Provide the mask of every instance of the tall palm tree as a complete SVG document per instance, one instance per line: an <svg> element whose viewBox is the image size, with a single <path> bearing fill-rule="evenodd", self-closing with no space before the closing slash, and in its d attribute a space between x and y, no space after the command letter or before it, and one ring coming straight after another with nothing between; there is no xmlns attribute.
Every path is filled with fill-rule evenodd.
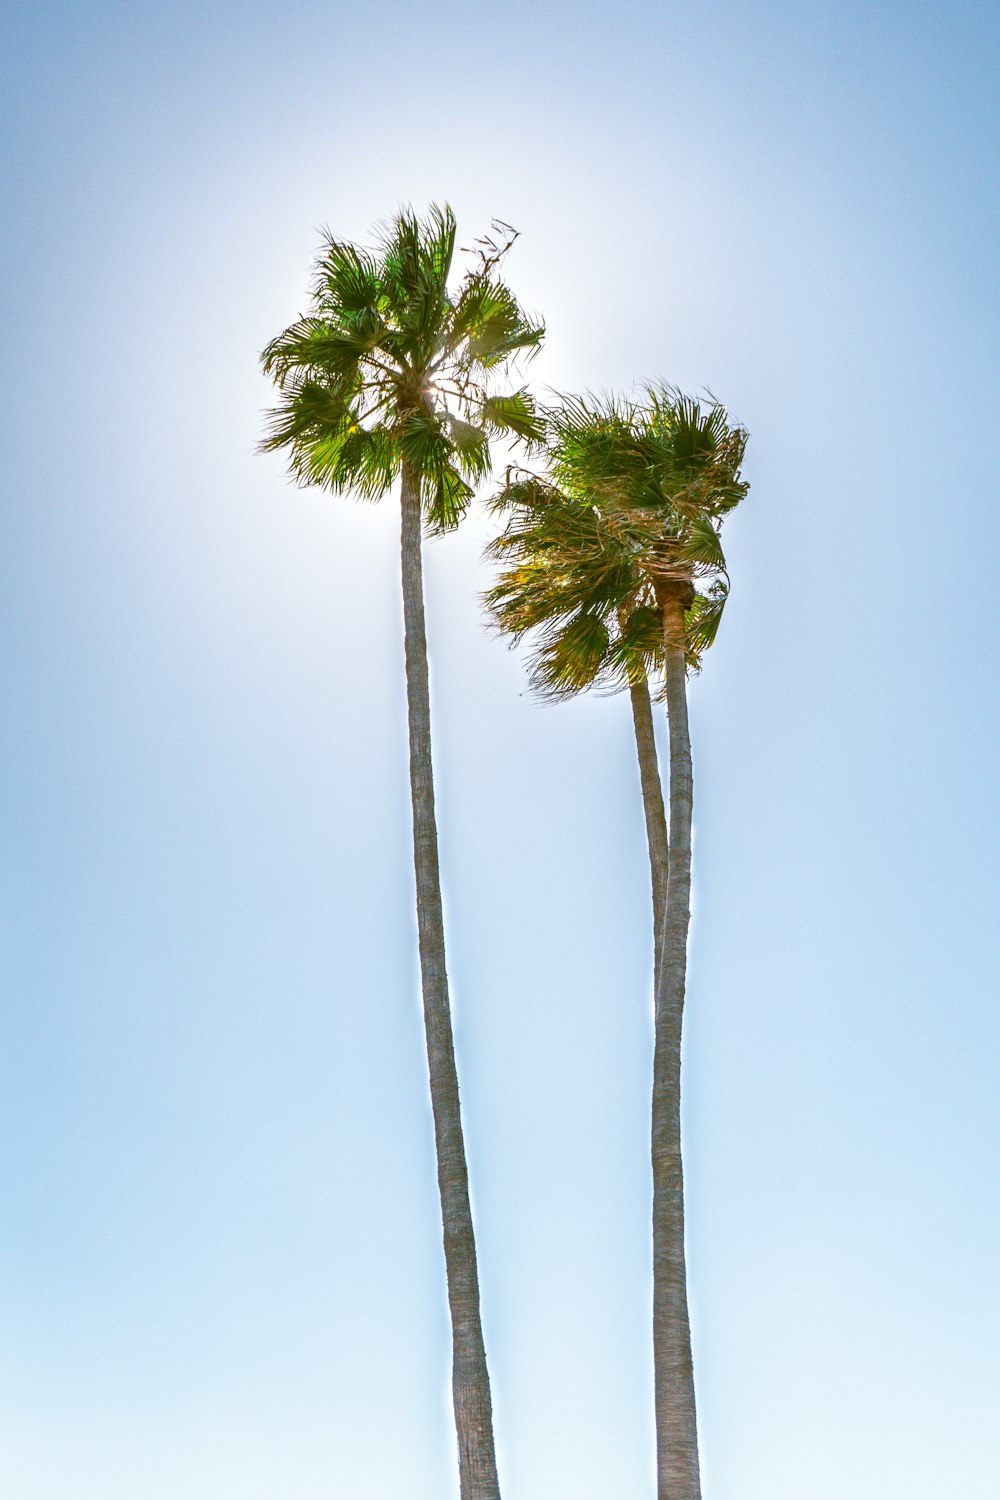
<svg viewBox="0 0 1000 1500"><path fill-rule="evenodd" d="M515 235L500 223L493 238L480 241L474 262L453 293L448 284L455 247L456 221L447 205L419 219L407 208L382 228L376 247L365 249L327 235L316 263L310 310L268 344L261 361L281 393L263 450L285 449L297 481L376 500L400 478L402 595L420 972L453 1349L452 1380L462 1500L499 1500L489 1381L481 1320L477 1264L447 980L432 770L429 691L422 576L421 536L424 523L437 532L457 526L469 505L475 483L490 473L490 440L499 437L535 442L542 432L532 399L525 388L496 391L493 385L519 353L538 350L543 326L526 315L497 273Z"/></svg>
<svg viewBox="0 0 1000 1500"><path fill-rule="evenodd" d="M690 898L692 780L685 679L714 639L729 588L718 531L724 518L747 490L739 475L747 436L716 402L703 406L668 386L651 387L645 404L587 398L566 400L551 416L548 473L519 475L494 501L509 521L489 551L509 565L486 599L497 625L515 636L536 632L531 681L543 693L557 698L591 687L630 687L647 827L654 901L655 1029L652 1119L655 1398L659 1500L699 1500L700 1475L686 1277L680 1123L680 1059ZM649 675L662 675L668 714L670 754L670 824L666 839L648 689Z"/></svg>

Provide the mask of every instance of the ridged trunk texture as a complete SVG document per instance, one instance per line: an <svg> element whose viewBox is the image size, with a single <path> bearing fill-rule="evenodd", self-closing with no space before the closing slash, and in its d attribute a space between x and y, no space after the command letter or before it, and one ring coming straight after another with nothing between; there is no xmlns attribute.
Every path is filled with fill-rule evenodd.
<svg viewBox="0 0 1000 1500"><path fill-rule="evenodd" d="M423 595L421 541L422 522L419 483L404 465L401 503L402 517L401 548L410 765L420 969L453 1350L452 1382L462 1500L499 1500L490 1390L480 1312L477 1262L448 991L432 770L429 691Z"/></svg>
<svg viewBox="0 0 1000 1500"><path fill-rule="evenodd" d="M693 784L687 707L684 641L684 612L694 592L689 584L665 581L657 590L664 617L665 673L669 735L669 870L661 960L656 999L652 1125L655 1413L657 1445L658 1500L700 1500L701 1494L693 1371L686 1277L681 1121L680 1065L690 903Z"/></svg>
<svg viewBox="0 0 1000 1500"><path fill-rule="evenodd" d="M630 694L643 803L651 877L654 953L654 995L658 986L668 883L668 840L666 819L655 739L648 680L630 684Z"/></svg>

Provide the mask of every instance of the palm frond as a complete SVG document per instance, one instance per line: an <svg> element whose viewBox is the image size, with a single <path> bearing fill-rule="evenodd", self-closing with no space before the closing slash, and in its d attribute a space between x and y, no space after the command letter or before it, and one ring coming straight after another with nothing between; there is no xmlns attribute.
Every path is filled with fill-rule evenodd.
<svg viewBox="0 0 1000 1500"><path fill-rule="evenodd" d="M533 689L542 696L555 699L569 697L593 685L599 678L606 665L609 637L607 624L598 616L580 611L562 625L544 634L532 655L530 665L530 679Z"/></svg>
<svg viewBox="0 0 1000 1500"><path fill-rule="evenodd" d="M467 479L478 482L486 478L490 471L488 433L481 424L466 421L449 412L442 418L444 428L450 439L453 451L463 474Z"/></svg>
<svg viewBox="0 0 1000 1500"><path fill-rule="evenodd" d="M678 557L695 564L699 564L715 569L725 569L726 563L718 532L711 519L702 512L690 517L684 529L683 538L678 549Z"/></svg>
<svg viewBox="0 0 1000 1500"><path fill-rule="evenodd" d="M317 308L326 318L339 322L356 323L373 315L383 321L388 309L388 303L380 277L378 264L371 254L352 244L338 241L327 228L324 232L324 247L317 259L313 272L314 301Z"/></svg>
<svg viewBox="0 0 1000 1500"><path fill-rule="evenodd" d="M422 490L426 515L432 532L439 534L455 529L464 517L474 494L472 487L464 480L454 466L442 466L437 474L425 473L422 477Z"/></svg>
<svg viewBox="0 0 1000 1500"><path fill-rule="evenodd" d="M348 420L338 428L326 428L310 441L293 445L290 455L290 469L300 484L317 484L336 493L353 492L365 499L377 500L393 482L399 467L398 454L390 432L383 426L364 428Z"/></svg>
<svg viewBox="0 0 1000 1500"><path fill-rule="evenodd" d="M539 413L534 399L526 387L509 394L488 395L482 401L479 408L483 422L495 435L512 434L520 438L530 447L537 447L543 442L545 430L544 421Z"/></svg>
<svg viewBox="0 0 1000 1500"><path fill-rule="evenodd" d="M696 592L693 603L686 616L686 629L688 666L694 670L700 670L703 655L715 642L729 590L728 579L723 578L715 581L708 593Z"/></svg>

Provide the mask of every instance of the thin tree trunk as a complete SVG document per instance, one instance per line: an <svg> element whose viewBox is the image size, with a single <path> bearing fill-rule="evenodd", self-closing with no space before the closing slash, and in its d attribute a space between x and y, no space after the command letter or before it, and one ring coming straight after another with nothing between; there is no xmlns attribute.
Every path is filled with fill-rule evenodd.
<svg viewBox="0 0 1000 1500"><path fill-rule="evenodd" d="M690 900L693 787L687 705L684 642L684 612L694 592L688 584L667 581L657 590L664 617L665 665L670 755L669 788L669 874L663 933L663 947L656 1002L652 1123L655 1414L657 1441L658 1500L700 1500L701 1491L685 1258L683 1176L681 1151L680 1066Z"/></svg>
<svg viewBox="0 0 1000 1500"><path fill-rule="evenodd" d="M668 880L668 844L667 827L656 746L648 680L630 683L630 694L644 810L651 879L654 947L654 996L658 988L663 934L662 924L666 907Z"/></svg>
<svg viewBox="0 0 1000 1500"><path fill-rule="evenodd" d="M432 771L429 690L423 596L421 544L422 521L419 483L405 464L402 479L402 523L401 550L411 787L421 982L453 1349L452 1381L462 1500L499 1500L490 1390L480 1312L477 1263L448 992Z"/></svg>

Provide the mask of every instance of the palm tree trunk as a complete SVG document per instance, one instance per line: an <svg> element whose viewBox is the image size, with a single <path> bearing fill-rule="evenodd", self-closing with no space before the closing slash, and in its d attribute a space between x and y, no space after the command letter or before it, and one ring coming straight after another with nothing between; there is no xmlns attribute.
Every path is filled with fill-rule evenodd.
<svg viewBox="0 0 1000 1500"><path fill-rule="evenodd" d="M633 723L640 775L651 877L654 945L654 995L658 987L663 937L662 924L666 906L668 882L668 846L667 827L655 740L653 719L648 680L630 683Z"/></svg>
<svg viewBox="0 0 1000 1500"><path fill-rule="evenodd" d="M490 1390L480 1312L477 1264L447 981L431 753L429 688L423 596L421 544L422 514L418 479L404 463L402 482L402 519L401 548L411 788L421 983L453 1349L452 1381L462 1500L499 1500Z"/></svg>
<svg viewBox="0 0 1000 1500"><path fill-rule="evenodd" d="M701 1500L694 1384L685 1264L683 1175L681 1151L680 1064L690 898L693 789L686 692L684 613L694 593L689 584L668 580L657 590L664 617L665 667L670 753L669 788L669 877L663 929L663 947L656 1001L652 1125L654 1322L654 1366L657 1449L658 1500Z"/></svg>

